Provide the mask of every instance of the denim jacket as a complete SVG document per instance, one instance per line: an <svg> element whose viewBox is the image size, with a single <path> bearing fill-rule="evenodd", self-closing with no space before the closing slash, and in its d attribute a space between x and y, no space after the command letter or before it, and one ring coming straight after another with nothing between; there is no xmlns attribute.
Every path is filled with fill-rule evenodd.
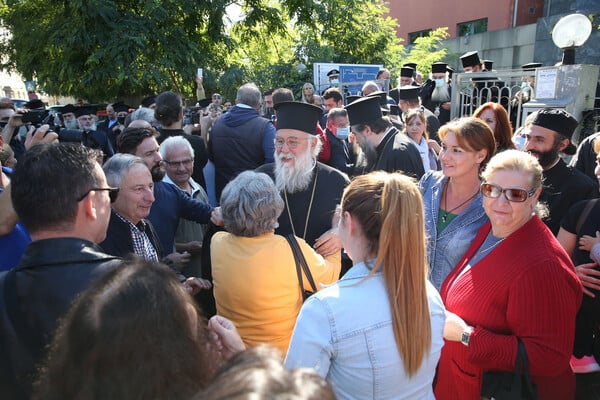
<svg viewBox="0 0 600 400"><path fill-rule="evenodd" d="M444 280L462 257L470 245L480 227L489 220L482 207L482 196L479 192L466 209L450 222L444 230L437 234L437 223L443 187L447 179L441 171L430 171L421 178L419 185L423 198L424 206L425 229L427 236L427 252L430 269L430 280L438 291Z"/></svg>
<svg viewBox="0 0 600 400"><path fill-rule="evenodd" d="M444 308L440 296L428 281L427 288L432 334L431 350L426 353L420 368L410 379L407 375L396 345L392 326L390 306L383 275L381 270L365 280L370 271L363 262L351 268L338 282L316 293L305 302L298 317L285 362L286 368L312 367L330 382L338 399L433 399L432 383L443 344Z"/></svg>

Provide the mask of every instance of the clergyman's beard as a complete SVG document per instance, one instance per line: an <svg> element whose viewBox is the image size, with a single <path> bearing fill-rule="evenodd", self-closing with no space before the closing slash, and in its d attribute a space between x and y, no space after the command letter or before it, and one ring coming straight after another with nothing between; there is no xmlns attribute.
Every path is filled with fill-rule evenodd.
<svg viewBox="0 0 600 400"><path fill-rule="evenodd" d="M431 100L436 103L442 103L450 101L450 95L448 90L448 86L449 85L445 84L443 86L439 87L435 87L433 91L431 96Z"/></svg>
<svg viewBox="0 0 600 400"><path fill-rule="evenodd" d="M166 171L162 163L163 162L157 162L150 170L153 181L154 182L158 182L162 180L166 173Z"/></svg>
<svg viewBox="0 0 600 400"><path fill-rule="evenodd" d="M540 152L535 150L531 150L528 152L537 157L540 165L543 169L546 169L552 165L556 161L559 156L558 146L554 145L550 150L544 152Z"/></svg>
<svg viewBox="0 0 600 400"><path fill-rule="evenodd" d="M360 143L359 144L363 154L366 159L367 163L367 166L371 168L375 166L375 164L377 161L377 151L375 146L370 142L366 140L365 140Z"/></svg>
<svg viewBox="0 0 600 400"><path fill-rule="evenodd" d="M312 154L312 149L308 145L306 152L298 156L293 155L292 153L275 155L275 179L276 187L281 191L286 191L289 193L295 193L307 189L312 179L312 174L316 161ZM285 159L294 159L294 164L292 165L283 161Z"/></svg>

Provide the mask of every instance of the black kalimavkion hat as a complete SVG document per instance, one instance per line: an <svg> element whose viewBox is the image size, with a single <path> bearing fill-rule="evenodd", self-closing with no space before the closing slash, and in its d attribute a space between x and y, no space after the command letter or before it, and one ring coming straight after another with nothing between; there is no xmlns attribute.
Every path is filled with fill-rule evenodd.
<svg viewBox="0 0 600 400"><path fill-rule="evenodd" d="M293 129L302 131L312 135L316 135L316 126L323 112L321 108L311 104L299 102L293 102L287 101L275 104L274 107L277 113L277 130L284 129Z"/></svg>
<svg viewBox="0 0 600 400"><path fill-rule="evenodd" d="M371 97L367 96L357 100L344 107L347 111L350 125L355 125L362 124L373 121L383 116L381 109L379 96L375 96Z"/></svg>
<svg viewBox="0 0 600 400"><path fill-rule="evenodd" d="M569 145L562 151L568 155L574 155L576 152L576 148L571 141L571 138L578 125L578 121L573 115L562 109L545 108L536 112L535 116L531 123L533 125L539 126L556 132L569 139Z"/></svg>

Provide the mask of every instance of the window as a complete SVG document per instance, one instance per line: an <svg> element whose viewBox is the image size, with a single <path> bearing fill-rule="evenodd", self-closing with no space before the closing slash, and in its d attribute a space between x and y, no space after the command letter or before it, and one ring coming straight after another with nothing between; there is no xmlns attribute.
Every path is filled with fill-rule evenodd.
<svg viewBox="0 0 600 400"><path fill-rule="evenodd" d="M487 30L487 26L488 22L487 18L463 23L457 25L458 36L463 36L486 32Z"/></svg>
<svg viewBox="0 0 600 400"><path fill-rule="evenodd" d="M417 38L429 36L429 35L432 31L431 29L427 29L427 30L418 31L418 32L409 33L409 44L414 44Z"/></svg>

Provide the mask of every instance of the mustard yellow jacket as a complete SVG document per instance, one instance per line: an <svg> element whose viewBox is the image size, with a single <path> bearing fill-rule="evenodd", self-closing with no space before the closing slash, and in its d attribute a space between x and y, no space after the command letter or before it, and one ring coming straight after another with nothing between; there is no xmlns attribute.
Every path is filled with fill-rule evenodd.
<svg viewBox="0 0 600 400"><path fill-rule="evenodd" d="M254 237L239 237L226 232L217 232L211 240L211 251L214 294L216 301L217 313L233 321L246 345L251 347L264 342L276 346L285 356L298 313L302 304L302 299L293 254L287 240L283 237L270 232ZM338 279L340 271L340 253L324 258L318 254L302 239L296 238L307 262L316 285L320 289L322 284L331 284ZM311 290L310 285L303 275L304 289Z"/></svg>

